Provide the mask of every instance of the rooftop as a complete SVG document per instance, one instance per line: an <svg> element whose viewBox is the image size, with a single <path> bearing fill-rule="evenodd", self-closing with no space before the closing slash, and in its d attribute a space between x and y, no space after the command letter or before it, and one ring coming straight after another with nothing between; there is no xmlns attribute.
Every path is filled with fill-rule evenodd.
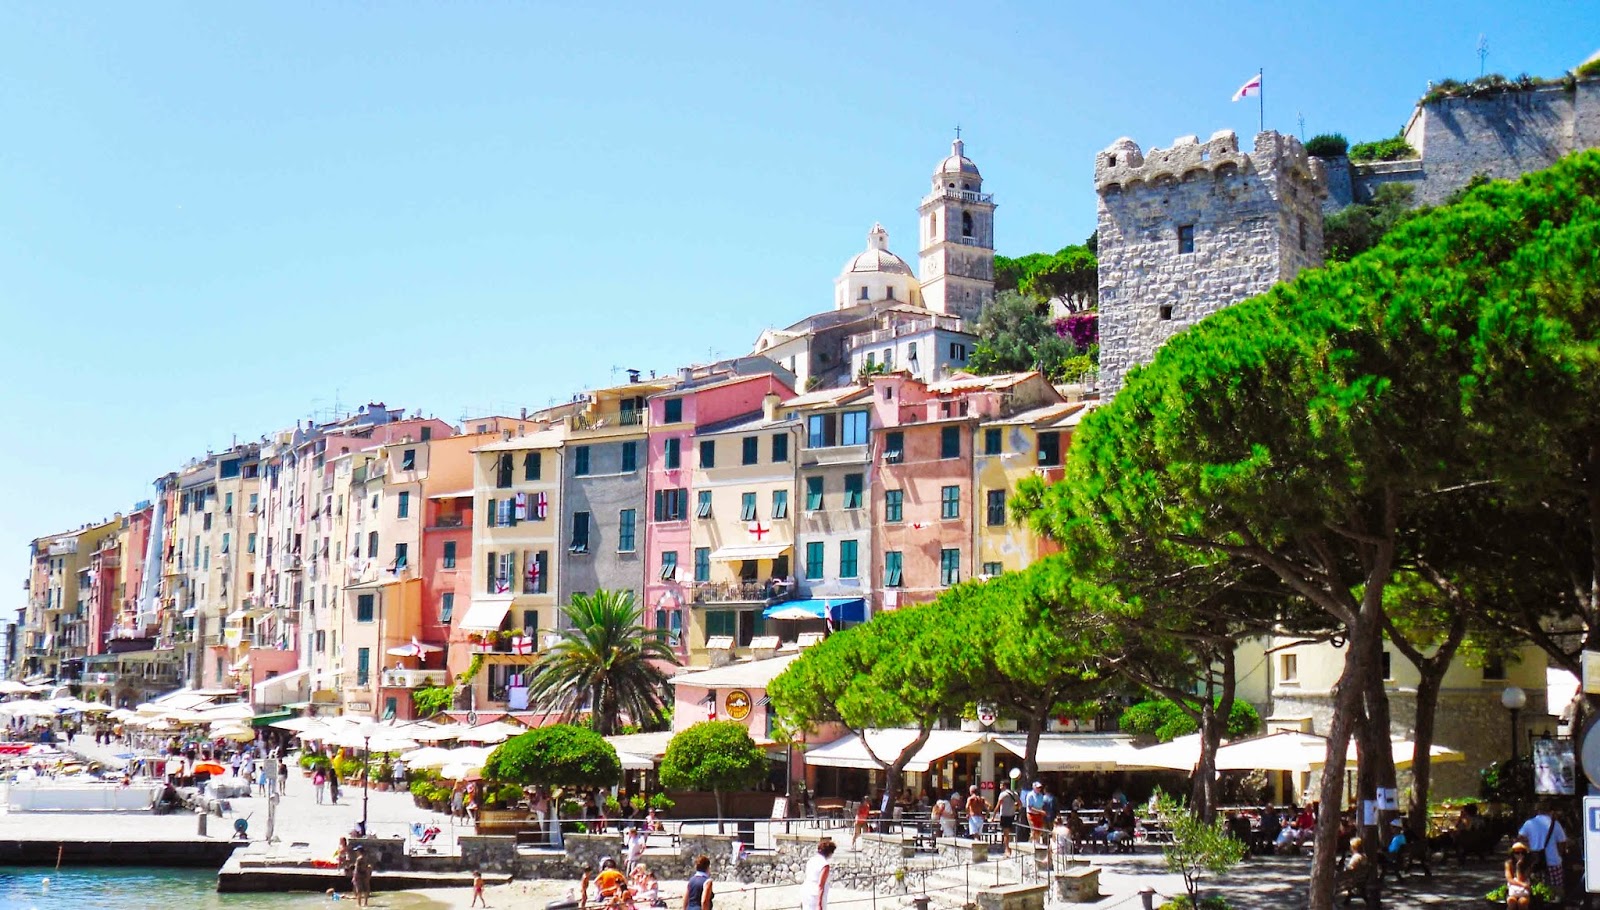
<svg viewBox="0 0 1600 910"><path fill-rule="evenodd" d="M792 653L776 657L732 663L713 669L680 674L671 678L670 682L675 686L690 686L702 688L764 688L798 657L800 653Z"/></svg>

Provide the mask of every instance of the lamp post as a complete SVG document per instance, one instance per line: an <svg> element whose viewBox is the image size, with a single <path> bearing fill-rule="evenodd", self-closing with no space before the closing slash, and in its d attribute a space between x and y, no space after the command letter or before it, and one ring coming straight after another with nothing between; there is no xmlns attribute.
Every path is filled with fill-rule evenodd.
<svg viewBox="0 0 1600 910"><path fill-rule="evenodd" d="M362 723L360 732L363 739L363 792L361 830L362 836L366 837L369 833L368 826L368 817L371 763L370 758L370 741L374 733L374 722L370 718Z"/></svg>
<svg viewBox="0 0 1600 910"><path fill-rule="evenodd" d="M1513 763L1519 758L1518 741L1518 716L1521 709L1526 705L1527 697L1525 691L1520 687L1513 685L1503 690L1501 697L1501 704L1510 711L1511 739L1511 745L1510 758Z"/></svg>

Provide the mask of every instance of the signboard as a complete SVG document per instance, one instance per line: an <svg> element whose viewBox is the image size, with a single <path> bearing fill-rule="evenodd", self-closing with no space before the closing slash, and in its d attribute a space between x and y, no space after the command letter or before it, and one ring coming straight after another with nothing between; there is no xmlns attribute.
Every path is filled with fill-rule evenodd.
<svg viewBox="0 0 1600 910"><path fill-rule="evenodd" d="M1586 796L1583 800L1584 832L1583 840L1585 867L1585 885L1587 893L1600 893L1600 796Z"/></svg>
<svg viewBox="0 0 1600 910"><path fill-rule="evenodd" d="M1600 723L1591 721L1582 741L1581 758L1583 769L1592 786L1600 781Z"/></svg>
<svg viewBox="0 0 1600 910"><path fill-rule="evenodd" d="M753 703L749 694L744 689L735 689L729 691L724 698L724 710L729 718L736 721L743 721L750 715Z"/></svg>
<svg viewBox="0 0 1600 910"><path fill-rule="evenodd" d="M1393 788L1378 788L1377 793L1378 810L1383 811L1398 811L1399 807L1398 798L1398 790Z"/></svg>
<svg viewBox="0 0 1600 910"><path fill-rule="evenodd" d="M994 725L997 719L997 711L996 706L991 703L978 703L976 707L976 717L980 725L986 727L990 727Z"/></svg>
<svg viewBox="0 0 1600 910"><path fill-rule="evenodd" d="M478 713L474 710L469 710L466 716L466 722L468 726L476 726L478 723Z"/></svg>
<svg viewBox="0 0 1600 910"><path fill-rule="evenodd" d="M1540 795L1571 795L1575 794L1576 762L1572 743L1569 739L1542 737L1533 741L1533 761L1535 780L1535 792Z"/></svg>
<svg viewBox="0 0 1600 910"><path fill-rule="evenodd" d="M1600 652L1586 650L1581 653L1581 690L1586 694L1600 694Z"/></svg>
<svg viewBox="0 0 1600 910"><path fill-rule="evenodd" d="M782 796L774 798L773 804L770 818L774 820L786 819L788 815L788 798Z"/></svg>

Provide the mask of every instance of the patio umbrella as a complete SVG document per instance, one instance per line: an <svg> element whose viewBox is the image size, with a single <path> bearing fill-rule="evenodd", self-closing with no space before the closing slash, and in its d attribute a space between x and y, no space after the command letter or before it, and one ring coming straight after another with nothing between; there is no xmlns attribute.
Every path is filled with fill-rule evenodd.
<svg viewBox="0 0 1600 910"><path fill-rule="evenodd" d="M238 702L210 708L201 709L195 713L211 722L228 720L235 721L250 721L256 714L249 704Z"/></svg>
<svg viewBox="0 0 1600 910"><path fill-rule="evenodd" d="M0 680L0 694L10 695L19 694L25 694L33 691L33 688L19 681L13 680Z"/></svg>
<svg viewBox="0 0 1600 910"><path fill-rule="evenodd" d="M435 747L423 747L406 753L404 757L406 764L409 768L423 770L436 770L459 761L458 750Z"/></svg>
<svg viewBox="0 0 1600 910"><path fill-rule="evenodd" d="M1302 733L1286 731L1252 739L1233 742L1217 751L1217 767L1218 771L1237 770L1249 770L1307 772L1324 762L1321 757L1326 752L1326 740L1322 737Z"/></svg>
<svg viewBox="0 0 1600 910"><path fill-rule="evenodd" d="M498 721L493 721L482 725L468 729L459 733L457 738L464 742L487 743L499 743L511 737L527 732L526 728Z"/></svg>
<svg viewBox="0 0 1600 910"><path fill-rule="evenodd" d="M421 658L427 654L441 652L442 648L438 646L422 643L414 637L409 643L388 649L386 653L393 656Z"/></svg>
<svg viewBox="0 0 1600 910"><path fill-rule="evenodd" d="M481 763L459 763L447 766L440 771L440 776L445 779L460 781L473 781L482 779L482 770Z"/></svg>
<svg viewBox="0 0 1600 910"><path fill-rule="evenodd" d="M296 733L302 732L309 729L317 729L326 727L319 718L302 716L289 718L271 723L271 727Z"/></svg>
<svg viewBox="0 0 1600 910"><path fill-rule="evenodd" d="M214 776L224 776L228 769L223 765L216 762L203 761L195 764L193 769L195 773L208 773Z"/></svg>
<svg viewBox="0 0 1600 910"><path fill-rule="evenodd" d="M212 724L211 733L213 737L242 742L254 741L255 733L250 729L230 723Z"/></svg>
<svg viewBox="0 0 1600 910"><path fill-rule="evenodd" d="M764 614L764 618L778 620L817 620L822 619L816 613L802 608L786 607Z"/></svg>
<svg viewBox="0 0 1600 910"><path fill-rule="evenodd" d="M110 719L120 721L126 721L137 716L135 712L125 709L120 708L111 711L109 715Z"/></svg>
<svg viewBox="0 0 1600 910"><path fill-rule="evenodd" d="M422 743L435 743L451 741L457 739L459 730L453 727L424 721L420 721L408 725L400 729L401 734Z"/></svg>
<svg viewBox="0 0 1600 910"><path fill-rule="evenodd" d="M22 717L55 717L60 713L57 708L43 702L29 700L9 702L0 705L0 710L13 716Z"/></svg>
<svg viewBox="0 0 1600 910"><path fill-rule="evenodd" d="M1134 752L1135 759L1148 767L1163 768L1182 771L1192 771L1198 763L1201 750L1201 734L1196 733L1176 738L1168 742L1139 749Z"/></svg>

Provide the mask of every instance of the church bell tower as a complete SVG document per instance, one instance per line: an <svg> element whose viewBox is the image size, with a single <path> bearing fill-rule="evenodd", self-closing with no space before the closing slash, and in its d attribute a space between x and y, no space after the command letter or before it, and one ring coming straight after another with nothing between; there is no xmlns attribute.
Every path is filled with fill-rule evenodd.
<svg viewBox="0 0 1600 910"><path fill-rule="evenodd" d="M993 220L995 205L992 194L982 193L982 177L977 167L965 154L959 131L949 154L934 171L931 190L919 206L920 235L919 278L923 303L930 310L975 321L994 294L994 255Z"/></svg>

